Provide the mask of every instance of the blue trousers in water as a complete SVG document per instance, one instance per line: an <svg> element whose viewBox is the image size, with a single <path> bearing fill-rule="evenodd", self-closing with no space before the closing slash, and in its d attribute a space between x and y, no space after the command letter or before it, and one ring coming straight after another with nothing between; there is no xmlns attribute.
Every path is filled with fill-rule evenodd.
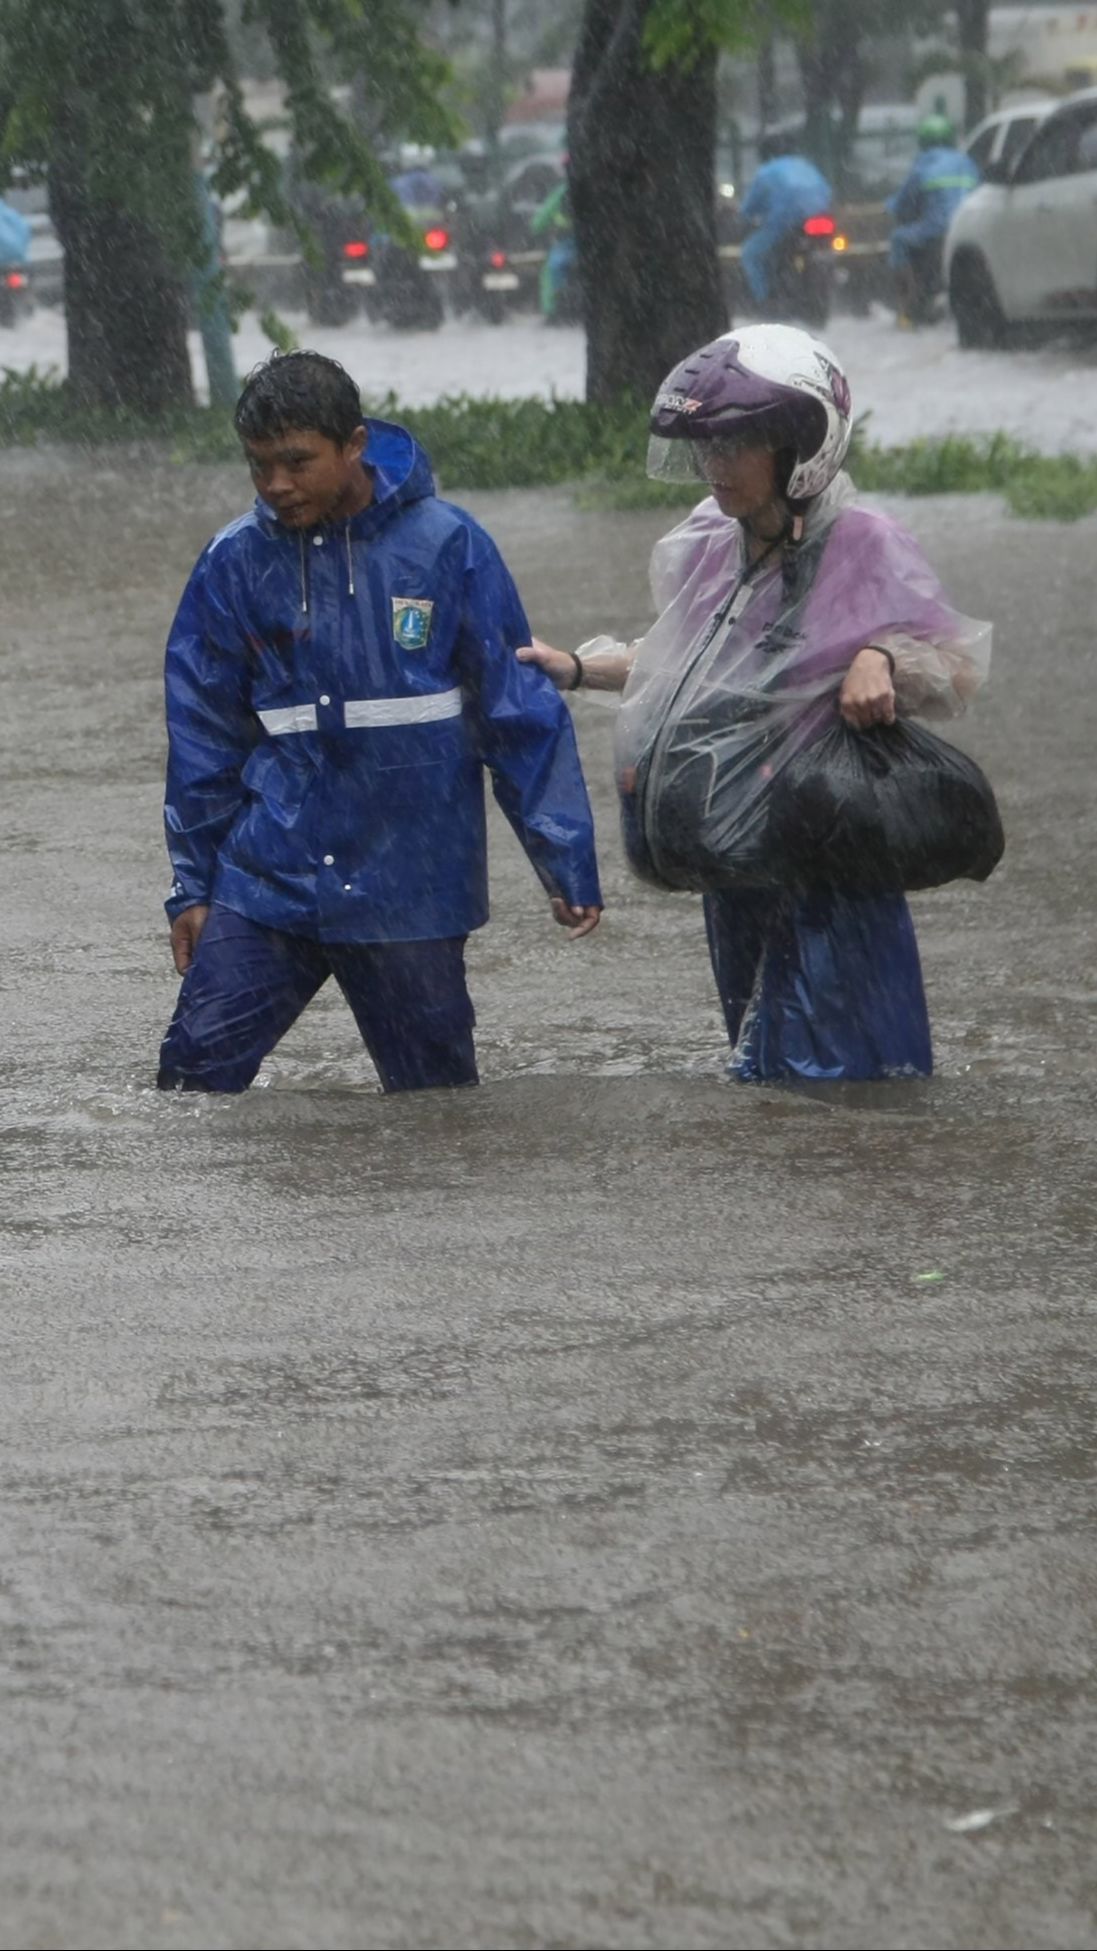
<svg viewBox="0 0 1097 1951"><path fill-rule="evenodd" d="M770 295L772 265L776 254L791 231L798 228L798 222L785 215L775 218L770 218L746 238L741 251L741 265L754 305L764 309Z"/></svg>
<svg viewBox="0 0 1097 1951"><path fill-rule="evenodd" d="M388 944L324 944L261 926L224 907L215 904L204 927L192 965L184 976L175 1013L160 1051L159 1088L232 1093L246 1091L267 1056L330 975L343 991L386 1092L475 1085L478 1081L473 1035L475 1016L465 983L464 938Z"/></svg>
<svg viewBox="0 0 1097 1951"><path fill-rule="evenodd" d="M733 1051L729 1073L748 1082L790 1079L849 1081L932 1074L931 1039L918 951L910 911L902 895L852 897L826 891L800 898L772 891L706 896L705 915L711 959Z"/></svg>

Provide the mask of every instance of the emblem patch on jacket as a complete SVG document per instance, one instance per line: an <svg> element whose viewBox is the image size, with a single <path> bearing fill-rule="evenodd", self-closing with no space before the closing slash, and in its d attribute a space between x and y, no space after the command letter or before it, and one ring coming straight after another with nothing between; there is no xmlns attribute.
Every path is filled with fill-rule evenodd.
<svg viewBox="0 0 1097 1951"><path fill-rule="evenodd" d="M419 651L426 648L429 638L434 604L432 600L392 597L394 639L404 651Z"/></svg>

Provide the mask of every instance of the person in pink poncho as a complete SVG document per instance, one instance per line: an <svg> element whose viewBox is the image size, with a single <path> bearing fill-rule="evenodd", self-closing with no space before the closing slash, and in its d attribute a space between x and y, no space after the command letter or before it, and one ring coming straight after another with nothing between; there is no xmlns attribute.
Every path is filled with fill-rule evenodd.
<svg viewBox="0 0 1097 1951"><path fill-rule="evenodd" d="M932 1050L919 956L909 909L902 894L851 895L831 888L799 895L771 886L720 888L719 864L749 858L780 770L840 716L862 730L902 715L957 716L988 673L991 631L954 611L913 538L888 515L860 506L843 465L852 430L850 388L829 348L796 327L762 325L729 332L682 362L665 380L652 409L648 472L659 479L696 480L711 492L653 551L650 580L658 619L644 638L630 646L599 636L570 653L536 640L518 656L541 665L561 688L623 691L616 742L618 783L629 853L647 877L667 885L702 887L709 951L733 1051L729 1072L740 1079L873 1079L931 1074Z"/></svg>

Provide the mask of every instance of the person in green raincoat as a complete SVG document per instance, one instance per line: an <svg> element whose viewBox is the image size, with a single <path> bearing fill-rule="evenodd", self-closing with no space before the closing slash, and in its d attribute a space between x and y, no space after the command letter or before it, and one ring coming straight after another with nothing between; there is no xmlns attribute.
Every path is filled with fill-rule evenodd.
<svg viewBox="0 0 1097 1951"><path fill-rule="evenodd" d="M531 226L534 236L550 239L540 278L540 307L546 323L560 322L560 301L563 290L574 271L576 251L566 178L562 179L548 195L533 216Z"/></svg>

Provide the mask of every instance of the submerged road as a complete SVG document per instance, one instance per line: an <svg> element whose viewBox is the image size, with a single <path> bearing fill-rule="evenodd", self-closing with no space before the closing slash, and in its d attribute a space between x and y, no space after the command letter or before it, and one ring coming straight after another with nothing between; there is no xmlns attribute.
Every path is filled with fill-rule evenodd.
<svg viewBox="0 0 1097 1951"><path fill-rule="evenodd" d="M620 863L608 762L613 708L581 700L576 711L601 821L610 911L592 942L568 948L508 832L494 823L494 922L471 952L485 1086L479 1093L382 1102L338 996L314 1005L244 1101L158 1100L150 1077L174 991L162 918L160 646L196 549L247 498L244 473L116 456L5 455L0 490L4 631L0 848L4 894L0 1366L0 1944L12 1947L1087 1947L1097 1945L1094 1486L1094 1187L1097 1182L1093 528L1007 522L984 501L911 504L908 513L961 606L1001 624L990 690L961 734L999 786L1010 849L994 880L917 900L940 1070L933 1083L797 1094L726 1086L696 902L642 891ZM562 641L646 622L645 553L665 517L581 514L563 493L469 497L507 551L539 632Z"/></svg>

